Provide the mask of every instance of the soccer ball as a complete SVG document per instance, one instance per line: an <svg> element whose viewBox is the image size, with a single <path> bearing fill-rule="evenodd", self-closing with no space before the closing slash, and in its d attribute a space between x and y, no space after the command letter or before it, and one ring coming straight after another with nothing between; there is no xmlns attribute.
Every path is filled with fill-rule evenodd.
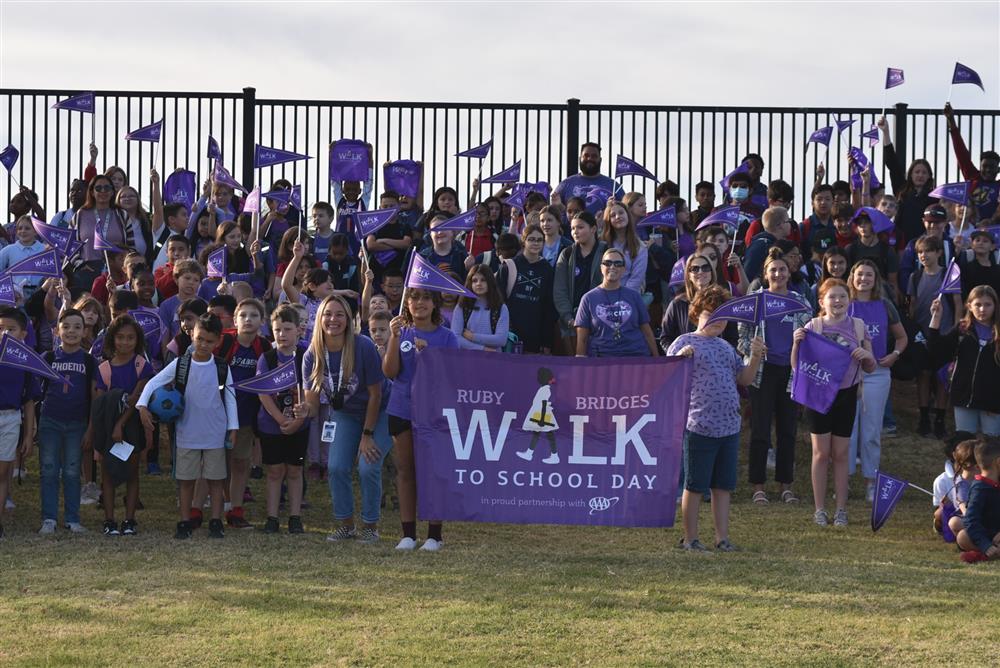
<svg viewBox="0 0 1000 668"><path fill-rule="evenodd" d="M155 389L151 396L148 405L148 409L157 417L160 422L169 423L176 421L184 411L184 397L180 392L174 389L169 389L165 387Z"/></svg>

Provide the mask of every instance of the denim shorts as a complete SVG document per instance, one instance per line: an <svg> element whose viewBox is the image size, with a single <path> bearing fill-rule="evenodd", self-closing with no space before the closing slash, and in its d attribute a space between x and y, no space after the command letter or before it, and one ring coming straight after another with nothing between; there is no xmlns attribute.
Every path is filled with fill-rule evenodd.
<svg viewBox="0 0 1000 668"><path fill-rule="evenodd" d="M683 444L685 479L685 489L698 493L704 493L712 489L732 491L736 488L739 447L739 433L716 438L701 435L685 430Z"/></svg>

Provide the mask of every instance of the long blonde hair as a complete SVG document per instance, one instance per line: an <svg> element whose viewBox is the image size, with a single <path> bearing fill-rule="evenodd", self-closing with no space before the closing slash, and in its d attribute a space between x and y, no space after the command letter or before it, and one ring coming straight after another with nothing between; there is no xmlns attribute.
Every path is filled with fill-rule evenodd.
<svg viewBox="0 0 1000 668"><path fill-rule="evenodd" d="M311 391L319 393L322 389L324 378L327 374L327 347L324 333L320 322L323 312L332 303L337 303L344 311L347 321L344 332L344 343L341 354L340 374L337 381L337 387L330 387L331 392L336 393L339 387L346 387L353 375L355 354L355 341L354 322L351 316L351 310L344 298L338 295L331 295L323 300L316 311L317 323L314 327L310 347L314 360L314 364L309 380Z"/></svg>

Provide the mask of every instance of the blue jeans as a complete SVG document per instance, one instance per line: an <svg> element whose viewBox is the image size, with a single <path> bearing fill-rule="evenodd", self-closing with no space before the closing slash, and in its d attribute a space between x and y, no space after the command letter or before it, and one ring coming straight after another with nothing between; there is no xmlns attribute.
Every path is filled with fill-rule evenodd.
<svg viewBox="0 0 1000 668"><path fill-rule="evenodd" d="M357 460L361 491L361 518L364 523L373 524L379 522L382 491L382 463L393 445L388 430L387 415L384 411L380 414L375 429L374 440L380 452L379 458L374 462L370 462L364 457L358 455L363 426L363 418L330 409L328 419L337 424L334 441L329 444L328 461L328 480L333 506L335 520L341 521L351 519L354 513L354 496L352 486L352 471Z"/></svg>
<svg viewBox="0 0 1000 668"><path fill-rule="evenodd" d="M995 436L1000 435L1000 413L992 413L982 410L959 407L954 407L954 414L956 426L956 431L967 431L975 434L981 431L986 436Z"/></svg>
<svg viewBox="0 0 1000 668"><path fill-rule="evenodd" d="M38 427L42 516L43 520L57 520L58 510L60 470L63 485L64 501L64 522L69 523L77 523L81 520L79 515L81 484L81 460L82 440L86 430L87 423L83 421L59 421L42 415Z"/></svg>

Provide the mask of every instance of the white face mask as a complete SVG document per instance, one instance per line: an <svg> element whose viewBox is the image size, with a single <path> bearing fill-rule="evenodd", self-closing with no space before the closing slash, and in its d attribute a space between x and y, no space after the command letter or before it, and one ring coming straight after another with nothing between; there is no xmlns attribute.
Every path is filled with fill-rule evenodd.
<svg viewBox="0 0 1000 668"><path fill-rule="evenodd" d="M746 200L749 195L749 188L741 186L742 187L736 187L731 189L730 193L733 200L741 202Z"/></svg>

